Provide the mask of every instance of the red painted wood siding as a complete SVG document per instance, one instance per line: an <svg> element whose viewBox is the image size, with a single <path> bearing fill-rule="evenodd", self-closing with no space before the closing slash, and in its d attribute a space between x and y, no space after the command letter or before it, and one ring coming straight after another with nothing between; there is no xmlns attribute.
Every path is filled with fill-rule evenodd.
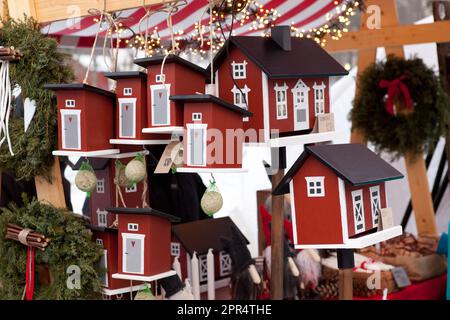
<svg viewBox="0 0 450 320"><path fill-rule="evenodd" d="M96 242L97 239L103 239L103 247L107 252L107 268L108 284L107 288L111 290L129 287L129 281L117 279L113 279L112 276L113 274L118 272L118 242L117 233L96 231L94 229L93 234L93 240Z"/></svg>
<svg viewBox="0 0 450 320"><path fill-rule="evenodd" d="M187 131L187 124L192 124L196 123L207 124L207 167L212 168L238 168L242 166L242 147L243 138L240 141L232 136L227 141L227 130L234 132L239 129L236 133L243 137L242 130L243 128L242 116L238 113L229 110L213 103L185 103L184 110L185 128ZM193 113L202 113L202 121L193 121ZM185 157L185 163L187 164L188 153L186 148ZM187 135L184 142L187 144Z"/></svg>
<svg viewBox="0 0 450 320"><path fill-rule="evenodd" d="M109 143L110 139L114 138L115 119L114 118L115 103L114 99L101 95L90 92L86 92L86 104L85 109L86 113L85 117L81 117L85 120L81 124L82 138L82 142L86 147L86 151L100 150L113 149L113 146Z"/></svg>
<svg viewBox="0 0 450 320"><path fill-rule="evenodd" d="M374 228L372 218L372 213L370 193L370 188L374 186L380 186L380 196L381 208L386 208L386 200L385 183L368 185L364 186L355 187L350 185L351 184L346 183L346 198L347 212L348 230L349 238L356 235L354 219L353 211L353 207L352 192L358 190L362 190L363 192L364 219L365 223L365 230L363 231L368 231Z"/></svg>
<svg viewBox="0 0 450 320"><path fill-rule="evenodd" d="M249 128L256 129L259 136L259 130L264 129L263 102L262 77L262 73L258 66L246 57L241 51L236 48L232 48L230 54L218 69L218 77L219 97L233 104L234 104L234 97L232 91L234 84L232 76L232 71L233 71L231 63L234 61L237 63L247 62L246 71L246 79L236 79L235 81L238 87L242 89L246 86L251 90L248 94L248 103L249 111L253 113L248 122L244 122L244 130L248 130Z"/></svg>
<svg viewBox="0 0 450 320"><path fill-rule="evenodd" d="M268 83L269 95L269 110L270 128L273 130L278 130L282 133L285 133L295 131L294 124L294 97L292 90L298 83L299 79L269 79ZM315 108L315 92L313 88L315 84L320 85L324 82L325 86L325 114L330 112L329 81L330 79L326 78L304 78L300 79L310 88L308 97L309 105L309 129L313 129L315 122L316 115ZM275 85L281 86L285 85L288 87L287 92L287 119L277 120L277 111Z"/></svg>
<svg viewBox="0 0 450 320"><path fill-rule="evenodd" d="M306 245L319 244L343 244L343 236L341 224L341 217L339 195L338 179L332 170L325 166L312 156L310 156L293 179L295 212L296 223L294 226L297 232L297 244ZM324 181L325 189L325 197L308 197L306 177L313 177L316 176L325 177Z"/></svg>
<svg viewBox="0 0 450 320"><path fill-rule="evenodd" d="M204 93L205 89L205 79L202 75L176 63L168 63L164 66L165 84L170 84L170 91L169 95L181 95L194 94L197 92ZM156 83L156 75L161 74L161 65L148 66L148 83L147 87L148 97L148 122L147 127L152 128L152 100L150 87L153 85L160 85L161 83ZM180 105L170 102L170 126L183 126L183 111Z"/></svg>

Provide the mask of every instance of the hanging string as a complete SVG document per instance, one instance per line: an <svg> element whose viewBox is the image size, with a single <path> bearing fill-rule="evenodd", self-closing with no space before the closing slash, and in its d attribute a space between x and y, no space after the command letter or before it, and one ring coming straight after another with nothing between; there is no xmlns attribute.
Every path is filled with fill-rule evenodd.
<svg viewBox="0 0 450 320"><path fill-rule="evenodd" d="M9 151L12 157L14 153L12 149L12 145L9 133L9 122L12 105L11 80L10 82L10 65L9 61L2 61L0 69L0 137L2 137L0 141L0 148L6 140L8 144Z"/></svg>
<svg viewBox="0 0 450 320"><path fill-rule="evenodd" d="M115 174L114 183L116 187L116 207L119 207L119 198L121 202L123 207L125 208L127 207L125 203L121 189L119 182L119 171L120 169L118 165L116 163L115 168Z"/></svg>
<svg viewBox="0 0 450 320"><path fill-rule="evenodd" d="M88 82L88 78L90 71L91 66L94 58L95 50L100 32L101 30L101 26L103 19L103 13L105 12L106 6L106 0L104 0L104 9L101 14L100 17L98 24L98 29L95 36L93 45L91 51L90 59L83 82L83 83L87 84Z"/></svg>
<svg viewBox="0 0 450 320"><path fill-rule="evenodd" d="M209 4L210 12L210 67L211 93L212 95L216 95L215 88L214 69L213 44L213 39L214 33L212 25L213 23L213 16L214 0L210 0Z"/></svg>

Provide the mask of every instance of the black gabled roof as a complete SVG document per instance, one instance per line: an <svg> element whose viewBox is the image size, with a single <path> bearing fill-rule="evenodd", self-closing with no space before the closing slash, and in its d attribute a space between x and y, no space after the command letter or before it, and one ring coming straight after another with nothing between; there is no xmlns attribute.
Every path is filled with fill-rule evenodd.
<svg viewBox="0 0 450 320"><path fill-rule="evenodd" d="M229 39L229 46L238 48L254 63L267 74L269 78L281 79L284 78L309 77L332 76L339 76L348 75L348 71L344 68L330 55L319 45L311 39L291 37L291 50L287 51L282 49L272 38L255 36L236 36ZM227 56L227 49L225 44L214 59L214 69L217 70ZM210 65L207 69L207 74L210 74Z"/></svg>
<svg viewBox="0 0 450 320"><path fill-rule="evenodd" d="M272 193L278 195L284 194L289 192L289 183L294 177L305 162L309 156L314 156L321 162L335 172L338 176L354 186L366 185L404 178L402 174L388 163L364 146L360 144L339 144L335 145L328 145L306 146L304 151L278 185Z"/></svg>
<svg viewBox="0 0 450 320"><path fill-rule="evenodd" d="M254 114L242 108L235 105L229 103L215 96L211 95L197 94L192 95L180 95L170 96L170 100L175 102L188 103L210 103L212 102L218 105L231 110L237 112L241 114L245 117L249 117Z"/></svg>
<svg viewBox="0 0 450 320"><path fill-rule="evenodd" d="M95 171L96 170L104 170L110 163L111 159L105 158L89 158L89 163ZM72 168L74 170L79 170L81 166L87 160L84 158L82 156Z"/></svg>
<svg viewBox="0 0 450 320"><path fill-rule="evenodd" d="M177 63L182 65L194 71L199 73L204 76L206 76L206 70L195 64L178 56L174 55L170 55L166 57L165 63ZM155 56L151 57L136 59L134 63L142 67L146 68L151 65L157 65L162 63L165 57L166 56Z"/></svg>
<svg viewBox="0 0 450 320"><path fill-rule="evenodd" d="M105 71L104 76L110 79L115 80L122 79L135 78L139 77L145 79L147 78L147 74L143 72L139 71L128 71L124 72L106 72Z"/></svg>
<svg viewBox="0 0 450 320"><path fill-rule="evenodd" d="M151 215L160 217L168 220L171 222L176 223L180 222L180 218L174 216L151 208L107 208L106 211L117 214L124 214L145 215Z"/></svg>
<svg viewBox="0 0 450 320"><path fill-rule="evenodd" d="M64 90L69 91L80 90L84 90L93 92L99 94L112 98L114 98L117 96L113 92L99 88L91 86L87 84L81 83L74 83L70 84L48 84L44 85L44 88L50 90L55 91Z"/></svg>
<svg viewBox="0 0 450 320"><path fill-rule="evenodd" d="M172 226L172 232L187 252L191 255L195 252L199 255L206 254L210 248L217 252L224 250L224 244L220 237L232 238L232 230L234 229L238 231L249 245L248 241L232 220L232 219L228 217L202 220Z"/></svg>
<svg viewBox="0 0 450 320"><path fill-rule="evenodd" d="M93 231L106 232L117 233L118 231L118 229L117 228L103 227L92 225L91 224L90 229Z"/></svg>

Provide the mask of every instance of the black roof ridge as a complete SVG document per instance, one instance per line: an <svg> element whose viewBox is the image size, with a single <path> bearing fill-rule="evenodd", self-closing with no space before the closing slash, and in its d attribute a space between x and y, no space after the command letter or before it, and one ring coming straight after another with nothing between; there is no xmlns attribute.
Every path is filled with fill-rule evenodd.
<svg viewBox="0 0 450 320"><path fill-rule="evenodd" d="M169 97L170 101L189 102L200 102L198 103L207 102L213 102L221 106L231 110L235 112L241 113L243 116L248 117L253 116L253 113L247 110L230 103L216 96L209 94L192 94L190 95L174 95Z"/></svg>
<svg viewBox="0 0 450 320"><path fill-rule="evenodd" d="M171 54L166 57L165 63L173 63L171 62L179 63L197 72L203 74L201 75L206 76L206 70L199 66L187 60L176 55ZM151 65L157 64L162 62L166 56L153 56L151 57L142 58L136 59L135 58L134 63L140 66L145 68Z"/></svg>
<svg viewBox="0 0 450 320"><path fill-rule="evenodd" d="M126 214L147 215L152 215L160 217L170 221L171 222L176 223L180 222L180 218L164 212L151 208L119 208L115 207L117 208L106 208L106 211L113 213L120 214Z"/></svg>
<svg viewBox="0 0 450 320"><path fill-rule="evenodd" d="M63 90L80 90L85 89L92 92L106 96L115 98L116 94L108 90L92 86L88 84L82 83L66 83L62 84L45 84L44 87L45 89L54 91Z"/></svg>
<svg viewBox="0 0 450 320"><path fill-rule="evenodd" d="M104 72L103 75L108 78L111 79L115 80L119 79L130 78L136 77L147 78L147 73L140 71L121 71L117 72Z"/></svg>

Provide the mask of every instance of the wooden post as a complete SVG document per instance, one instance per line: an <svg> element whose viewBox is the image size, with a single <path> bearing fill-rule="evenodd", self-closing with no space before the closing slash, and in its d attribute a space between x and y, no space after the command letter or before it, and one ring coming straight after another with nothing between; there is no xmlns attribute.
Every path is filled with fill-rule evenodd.
<svg viewBox="0 0 450 320"><path fill-rule="evenodd" d="M450 97L450 43L443 43L441 44L437 44L437 48L439 65L441 82L444 89ZM450 20L450 2L446 1L433 1L433 13L435 21L441 21ZM450 128L446 138L446 150L448 167L450 168ZM447 176L448 180L450 185L450 176Z"/></svg>
<svg viewBox="0 0 450 320"><path fill-rule="evenodd" d="M52 182L50 183L46 178L42 177L36 177L35 180L36 190L39 201L43 202L47 202L58 208L66 208L66 204L65 200L63 183L62 178L59 160L56 156L54 159L54 163L51 169Z"/></svg>
<svg viewBox="0 0 450 320"><path fill-rule="evenodd" d="M353 269L355 265L354 260L354 253L352 249L338 249L337 254L339 273L339 300L353 300L353 280L352 275Z"/></svg>
<svg viewBox="0 0 450 320"><path fill-rule="evenodd" d="M418 231L419 234L436 234L437 230L433 205L428 182L427 172L425 164L425 160L421 157L410 154L405 154L405 161L412 202ZM368 5L372 4L377 5L381 8L381 27L399 27L399 21L396 0L373 0L366 4ZM387 56L391 54L404 58L403 46L388 46L385 48ZM376 57L367 52L363 53L363 59L359 63L359 67L367 67L371 58L374 63ZM354 142L366 142L359 131L353 131L351 141ZM367 12L363 17L362 25L366 25ZM364 70L358 68L358 74L361 74Z"/></svg>
<svg viewBox="0 0 450 320"><path fill-rule="evenodd" d="M272 300L282 300L284 296L283 279L284 281L284 196L272 196L272 213L271 236L271 275L270 282L271 296ZM272 177L272 182L273 190L280 182L284 175L284 170L286 167L286 149L284 148L274 148L271 150L272 154L272 170L274 170Z"/></svg>
<svg viewBox="0 0 450 320"><path fill-rule="evenodd" d="M0 0L0 18L6 20L8 17L8 4L7 0Z"/></svg>

